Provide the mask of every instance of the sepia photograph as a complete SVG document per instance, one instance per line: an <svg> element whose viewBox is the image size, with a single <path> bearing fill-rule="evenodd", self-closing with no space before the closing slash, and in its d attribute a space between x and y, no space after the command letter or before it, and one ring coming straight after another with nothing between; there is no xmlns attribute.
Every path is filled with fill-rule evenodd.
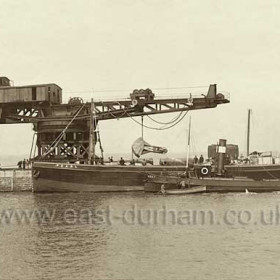
<svg viewBox="0 0 280 280"><path fill-rule="evenodd" d="M275 280L279 278L280 182L280 118L277 114L280 102L280 2L275 0L79 0L0 0L0 259L0 280L57 280L217 280L234 279Z"/></svg>

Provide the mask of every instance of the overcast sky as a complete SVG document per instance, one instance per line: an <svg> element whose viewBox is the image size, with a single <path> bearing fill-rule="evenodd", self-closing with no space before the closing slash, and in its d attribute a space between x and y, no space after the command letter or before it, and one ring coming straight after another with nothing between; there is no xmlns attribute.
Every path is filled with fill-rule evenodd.
<svg viewBox="0 0 280 280"><path fill-rule="evenodd" d="M103 99L128 97L130 92L136 88L167 88L187 86L207 86L211 83L217 83L219 91L231 92L231 103L214 109L192 112L193 138L193 152L206 151L208 144L216 143L219 138L227 138L229 143L239 144L241 150L245 150L247 109L252 108L253 114L251 149L260 151L280 150L280 117L279 113L280 95L280 1L239 0L235 1L205 0L166 1L162 0L138 1L118 0L112 1L90 0L47 0L24 0L18 1L0 0L0 75L9 77L17 85L48 83L52 82L62 86L65 100L72 96L91 97ZM101 136L106 153L129 152L132 142L141 135L141 128L130 119L100 121ZM0 144L1 155L29 153L33 133L31 125L1 125ZM170 152L185 151L188 117L177 126L167 131L144 131L145 140L153 144L167 147ZM157 95L166 94L175 96L179 94L191 92L191 89L179 90L170 90L164 91L153 90ZM155 116L156 120L167 121L176 116L168 114L164 116ZM152 126L157 126L146 118L145 123ZM112 90L115 92L97 92L103 90Z"/></svg>

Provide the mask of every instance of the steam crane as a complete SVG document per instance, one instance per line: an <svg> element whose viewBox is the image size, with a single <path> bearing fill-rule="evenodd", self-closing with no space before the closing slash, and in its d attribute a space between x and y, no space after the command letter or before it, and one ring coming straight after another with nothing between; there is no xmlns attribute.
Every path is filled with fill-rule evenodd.
<svg viewBox="0 0 280 280"><path fill-rule="evenodd" d="M90 134L90 126L94 132L99 121L150 115L179 112L202 109L213 108L220 104L229 103L229 99L222 94L217 92L215 84L210 85L207 95L196 97L191 95L180 98L170 98L166 99L156 98L155 94L149 89L143 90L134 90L127 99L116 101L106 101L84 102L80 97L71 98L68 103L62 103L62 90L57 84L43 84L23 86L14 86L7 77L0 77L0 124L31 123L37 136L36 146L38 152L36 156L37 159L51 161L85 161L89 158ZM97 137L95 132L92 138L95 146Z"/></svg>

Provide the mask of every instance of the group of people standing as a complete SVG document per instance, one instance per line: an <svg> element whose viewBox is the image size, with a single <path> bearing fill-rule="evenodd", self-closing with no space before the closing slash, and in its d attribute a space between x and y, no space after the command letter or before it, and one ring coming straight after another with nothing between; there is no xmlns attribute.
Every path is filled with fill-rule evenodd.
<svg viewBox="0 0 280 280"><path fill-rule="evenodd" d="M20 161L17 163L17 165L19 169L23 169L30 168L31 166L31 161L27 159L24 159Z"/></svg>
<svg viewBox="0 0 280 280"><path fill-rule="evenodd" d="M204 158L202 154L199 158L195 155L194 160L194 164L203 164L204 162Z"/></svg>
<svg viewBox="0 0 280 280"><path fill-rule="evenodd" d="M119 165L124 166L126 165L126 161L123 158L122 156L118 162ZM136 161L133 159L131 159L129 163L129 165L134 165L132 166L136 165ZM108 158L108 160L109 164L113 164L114 161L112 156ZM144 158L141 162L144 167L147 163L145 159Z"/></svg>

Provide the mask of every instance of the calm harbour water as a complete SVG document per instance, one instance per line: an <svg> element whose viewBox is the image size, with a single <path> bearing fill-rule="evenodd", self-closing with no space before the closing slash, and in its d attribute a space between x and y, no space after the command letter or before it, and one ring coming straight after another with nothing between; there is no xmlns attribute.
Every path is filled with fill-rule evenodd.
<svg viewBox="0 0 280 280"><path fill-rule="evenodd" d="M26 193L0 193L0 213L1 217L0 232L0 279L124 279L256 279L278 279L280 271L279 263L280 251L280 213L278 207L280 200L280 193L256 194L211 194L180 196L166 196L138 193L101 193L38 194ZM34 215L27 221L19 218L3 219L4 215L26 213L31 215L35 210L53 214L52 218L41 221ZM194 212L206 210L209 220L195 220ZM265 213L266 220L262 220L260 212ZM148 220L149 211L155 219ZM215 217L215 224L211 219L213 213ZM142 211L142 219L137 215ZM155 213L160 213L157 220Z"/></svg>

